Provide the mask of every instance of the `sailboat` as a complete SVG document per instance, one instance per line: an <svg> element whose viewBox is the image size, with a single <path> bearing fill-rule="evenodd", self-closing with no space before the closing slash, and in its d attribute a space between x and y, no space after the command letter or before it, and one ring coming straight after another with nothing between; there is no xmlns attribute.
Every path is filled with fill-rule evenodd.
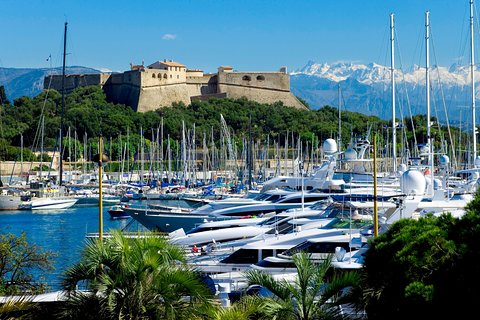
<svg viewBox="0 0 480 320"><path fill-rule="evenodd" d="M30 192L32 196L31 201L24 203L19 206L19 209L32 210L64 209L69 208L76 204L78 199L65 194L65 188L62 184L62 177L63 173L62 164L62 140L63 118L65 99L65 66L66 50L67 22L65 22L64 37L64 45L62 81L62 115L60 133L60 160L59 183L55 184L52 180L48 182L44 181L42 176L40 173L40 181L34 181L30 183ZM43 115L42 117L42 127L43 125ZM42 144L42 151L43 149L43 142Z"/></svg>

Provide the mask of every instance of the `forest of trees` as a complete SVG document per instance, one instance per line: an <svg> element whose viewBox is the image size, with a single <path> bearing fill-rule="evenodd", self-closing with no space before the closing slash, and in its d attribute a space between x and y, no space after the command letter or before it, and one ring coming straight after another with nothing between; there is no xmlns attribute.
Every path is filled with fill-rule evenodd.
<svg viewBox="0 0 480 320"><path fill-rule="evenodd" d="M119 160L121 147L126 141L127 136L131 152L137 149L140 142L140 134L143 133L146 145L163 129L163 139L171 138L172 144L182 139L182 121L189 130L195 127L196 143L200 146L203 136L218 143L221 131L220 114L223 116L232 133L235 143L242 144L242 139L251 133L253 141L266 141L267 137L272 145L276 143L283 148L286 138L292 143L293 138L316 145L328 138L337 139L339 130L338 109L329 105L317 110L300 110L284 106L282 103L262 104L244 99L211 99L207 101L194 101L188 107L181 103L144 113L137 113L127 106L108 102L102 89L97 86L79 87L66 96L63 117L64 128L63 132L64 160L78 158L85 154L89 161L96 151L84 153L84 148L96 149L99 135L104 138L107 154L114 160ZM0 110L0 160L19 160L20 149L23 145L22 152L23 160L34 160L33 150L40 151L40 143L46 149L51 149L57 146L62 118L62 95L56 90L45 90L35 98L22 97L15 100L12 104L4 98ZM386 145L390 139L391 121L386 121L374 116L367 116L356 112L341 111L342 145L346 146L352 137L366 136L368 129L377 133L380 145ZM421 144L426 142L426 116L416 115L399 123L397 146L398 150L412 148L414 143ZM445 143L447 136L456 142L468 141L465 134L459 141L459 130L453 127L448 136L446 128L432 128L432 133L437 149L450 145L453 149L453 143Z"/></svg>

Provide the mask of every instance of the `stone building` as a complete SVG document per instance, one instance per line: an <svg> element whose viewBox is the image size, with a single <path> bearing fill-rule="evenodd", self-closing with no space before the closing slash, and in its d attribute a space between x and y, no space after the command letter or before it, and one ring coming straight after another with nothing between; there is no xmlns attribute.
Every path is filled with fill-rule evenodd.
<svg viewBox="0 0 480 320"><path fill-rule="evenodd" d="M290 79L285 67L276 72L235 72L231 66L220 66L215 74L205 74L202 70L194 69L189 69L183 64L170 60L156 61L148 66L140 65L130 65L130 70L120 73L81 74L67 75L65 81L66 92L70 92L79 86L100 85L103 89L109 101L129 105L136 111L141 112L151 111L164 107L170 106L174 103L181 102L188 106L193 100L205 100L212 97L227 98L245 98L262 103L272 103L280 101L285 105L301 109L307 109L290 91ZM44 78L44 88L48 87L61 91L62 85L62 75L50 75Z"/></svg>

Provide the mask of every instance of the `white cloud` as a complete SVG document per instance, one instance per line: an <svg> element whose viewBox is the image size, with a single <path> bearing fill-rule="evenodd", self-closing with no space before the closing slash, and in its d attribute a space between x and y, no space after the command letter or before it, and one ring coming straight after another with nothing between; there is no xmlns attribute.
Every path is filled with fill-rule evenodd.
<svg viewBox="0 0 480 320"><path fill-rule="evenodd" d="M164 34L162 37L163 40L174 40L176 39L176 35L174 34Z"/></svg>

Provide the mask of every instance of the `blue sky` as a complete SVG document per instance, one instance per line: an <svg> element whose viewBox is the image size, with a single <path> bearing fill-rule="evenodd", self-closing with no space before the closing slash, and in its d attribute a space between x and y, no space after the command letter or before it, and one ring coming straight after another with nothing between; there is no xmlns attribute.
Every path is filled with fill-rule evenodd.
<svg viewBox="0 0 480 320"><path fill-rule="evenodd" d="M62 60L64 22L68 21L67 66L77 65L121 71L128 69L130 62L150 64L157 60L170 59L183 63L189 68L199 68L211 73L220 65L231 65L237 70L275 71L282 66L287 66L289 71L302 67L310 60L321 63L342 61L368 63L373 62L389 66L389 15L394 12L396 26L398 63L405 67L415 64L423 65L425 11L430 10L432 38L430 63L448 66L459 60L468 65L469 57L468 42L469 0L256 0L229 1L215 0L136 1L112 0L2 0L0 18L1 36L0 67L40 67L61 66ZM51 61L45 60L51 54Z"/></svg>

